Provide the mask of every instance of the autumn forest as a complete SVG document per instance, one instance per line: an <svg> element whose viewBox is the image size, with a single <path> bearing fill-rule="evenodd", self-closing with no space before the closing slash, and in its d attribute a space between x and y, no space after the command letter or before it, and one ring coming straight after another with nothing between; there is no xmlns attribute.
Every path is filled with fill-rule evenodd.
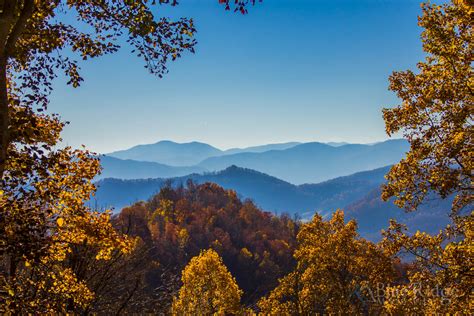
<svg viewBox="0 0 474 316"><path fill-rule="evenodd" d="M399 103L378 113L383 119L387 136L403 138L409 146L405 155L388 169L377 197L408 213L416 214L435 195L447 201L449 223L436 233L414 230L394 218L384 224L377 240L366 238L360 233L360 223L348 216L341 204L326 214L315 212L308 218L302 218L289 211L276 214L236 191L211 182L198 183L190 179L177 185L166 180L154 194L116 210L100 208L89 202L94 195L101 170L101 156L82 147L65 146L61 137L67 122L47 109L58 87L55 79L65 77L68 85L79 90L82 83L81 65L123 49L143 62L147 72L156 78L158 86L174 70L168 65L188 53L195 53L197 27L192 18L166 18L157 14L161 8L180 6L180 0L116 0L0 0L0 314L74 314L243 315L316 315L331 314L395 315L474 314L474 263L473 156L473 45L474 3L470 0L453 0L437 4L423 1L418 19L424 58L411 70L394 70L386 82ZM265 11L265 3L273 0L214 0L223 13L249 17L257 7ZM279 185L295 191L294 196L310 196L304 188ZM66 14L73 14L74 18L60 18Z"/></svg>

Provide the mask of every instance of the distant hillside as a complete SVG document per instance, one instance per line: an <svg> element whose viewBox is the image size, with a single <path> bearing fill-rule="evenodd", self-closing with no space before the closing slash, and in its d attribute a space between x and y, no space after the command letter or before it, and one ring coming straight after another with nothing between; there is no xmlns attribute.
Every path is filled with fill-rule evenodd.
<svg viewBox="0 0 474 316"><path fill-rule="evenodd" d="M213 171L221 170L234 165L257 170L295 184L310 183L315 183L365 170L370 170L398 162L410 148L406 140L390 140L372 145L350 144L336 147L321 143L305 143L283 150L273 150L260 153L251 153L247 152L208 158L199 164L200 167Z"/></svg>
<svg viewBox="0 0 474 316"><path fill-rule="evenodd" d="M393 218L402 223L406 224L411 232L415 232L416 230L425 231L432 234L438 233L441 228L449 223L449 215L451 207L452 198L442 199L438 196L433 195L429 196L416 212L412 212L408 213L394 205L392 200L385 202L380 199L381 193L380 189L373 189L361 198L345 207L345 212L348 218L353 218L357 220L359 224L359 229L362 234L373 240L380 239L380 229L388 226L389 219Z"/></svg>
<svg viewBox="0 0 474 316"><path fill-rule="evenodd" d="M315 197L320 201L319 209L332 210L343 207L352 201L356 201L367 194L367 192L377 189L385 182L384 176L390 170L390 166L388 166L368 171L360 172L347 176L340 177L316 184L304 184L299 186L299 189Z"/></svg>
<svg viewBox="0 0 474 316"><path fill-rule="evenodd" d="M194 165L209 157L221 155L222 151L208 144L198 142L182 143L178 143L170 141L161 141L154 144L138 145L126 150L117 151L108 154L108 156L124 159L130 159L140 161L156 162L172 166L189 166Z"/></svg>
<svg viewBox="0 0 474 316"><path fill-rule="evenodd" d="M97 183L99 188L96 196L97 204L106 207L113 206L117 209L139 200L145 200L158 191L166 181L170 181L175 185L185 184L188 179L192 179L195 183L214 182L227 189L234 189L241 197L250 198L258 205L266 210L276 212L298 213L303 217L311 216L316 211L331 211L344 206L361 198L369 191L379 186L384 180L383 175L388 169L387 167L368 172L357 173L350 176L335 179L319 184L297 186L260 172L248 169L232 166L222 171L202 175L194 174L167 180L163 179L132 180L104 179Z"/></svg>
<svg viewBox="0 0 474 316"><path fill-rule="evenodd" d="M242 148L234 148L226 150L223 154L226 155L248 152L259 153L272 150L283 150L291 148L301 144L300 142L286 142L288 143L269 144L265 145L257 146Z"/></svg>
<svg viewBox="0 0 474 316"><path fill-rule="evenodd" d="M148 162L129 160L124 160L107 156L100 156L101 165L103 169L102 174L97 177L97 179L109 178L132 179L137 179L156 178L161 177L165 178L181 176L193 173L201 173L205 171L205 169L198 167L175 167L153 162Z"/></svg>

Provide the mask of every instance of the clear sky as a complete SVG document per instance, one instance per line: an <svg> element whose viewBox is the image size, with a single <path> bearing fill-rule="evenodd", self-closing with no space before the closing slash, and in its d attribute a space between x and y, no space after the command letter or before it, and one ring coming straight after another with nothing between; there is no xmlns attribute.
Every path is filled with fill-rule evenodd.
<svg viewBox="0 0 474 316"><path fill-rule="evenodd" d="M249 10L249 14L244 16L225 11L216 0L181 0L179 6L170 10L166 9L166 15L194 17L198 32L196 36L198 43L195 54L187 54L177 61L170 64L170 72L162 79L152 76L144 69L142 60L130 54L131 48L124 46L119 53L82 64L85 81L78 90L65 86L63 81L56 82L50 110L61 114L63 119L71 122L63 133L64 143L75 147L84 144L92 150L104 153L138 144L151 143L165 139L181 142L202 141L220 148L241 147L267 143L293 141L325 141L372 142L386 139L381 112L382 107L398 104L395 95L387 90L389 74L394 70L413 69L418 61L423 58L419 36L421 31L417 25L417 17L420 13L420 2L415 0L265 0Z"/></svg>

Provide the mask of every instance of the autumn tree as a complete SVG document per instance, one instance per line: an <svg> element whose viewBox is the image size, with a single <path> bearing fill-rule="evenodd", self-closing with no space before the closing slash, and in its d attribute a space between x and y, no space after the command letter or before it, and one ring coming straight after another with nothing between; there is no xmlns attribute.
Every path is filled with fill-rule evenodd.
<svg viewBox="0 0 474 316"><path fill-rule="evenodd" d="M432 191L444 198L455 195L451 211L453 223L434 236L421 232L409 234L406 227L392 220L384 234L383 246L393 257L402 255L413 259L413 267L408 274L408 282L387 288L384 308L391 314L472 314L472 292L474 276L474 255L472 250L474 227L472 203L473 191L472 185L473 141L473 80L472 73L473 51L473 35L472 31L474 7L472 1L462 0L440 5L422 3L422 14L418 23L424 30L422 34L423 48L427 55L425 61L418 64L418 71L395 72L390 78L390 89L396 92L402 102L400 106L384 110L387 134L401 132L408 140L411 146L406 158L392 168L387 176L388 182L383 189L383 198L396 197L396 204L410 211L414 211Z"/></svg>
<svg viewBox="0 0 474 316"><path fill-rule="evenodd" d="M80 279L76 272L66 264L73 249L80 245L94 249L93 260L100 262L111 259L112 254L118 252L125 254L131 251L133 241L117 233L110 223L110 214L93 212L83 204L95 190L92 180L100 170L99 161L87 150L57 149L63 124L57 115L46 114L53 81L60 72L64 74L71 86L78 87L82 81L78 61L97 57L117 51L120 43L126 40L138 56L144 58L146 69L160 77L167 72L166 62L178 58L185 52L193 52L196 42L194 38L195 28L192 20L188 18L174 20L154 14L155 1L119 1L1 0L0 5L0 263L0 304L2 312L19 313L38 313L63 312L86 308L93 298L94 294L88 283ZM252 1L239 1L235 3L219 1L229 7L245 13L245 6ZM177 1L161 0L157 3L176 5ZM71 25L71 15L76 17L75 23Z"/></svg>
<svg viewBox="0 0 474 316"><path fill-rule="evenodd" d="M472 202L473 191L472 182L473 152L473 84L472 67L474 44L472 12L473 4L469 1L458 1L454 3L439 5L422 3L422 15L419 20L419 25L424 29L422 33L423 49L427 54L425 61L418 63L418 72L410 71L394 72L390 77L390 90L396 92L402 103L398 106L383 111L388 136L400 131L410 144L410 149L406 157L393 167L387 175L388 181L383 190L383 199L396 196L396 204L409 210L414 210L430 192L436 192L443 198L452 194L456 195L452 210L456 213Z"/></svg>
<svg viewBox="0 0 474 316"><path fill-rule="evenodd" d="M214 250L210 249L202 252L199 256L193 258L185 268L182 273L182 279L183 285L180 290L178 296L173 303L172 314L177 315L218 315L237 314L241 309L240 304L240 300L242 292L239 288L235 280L227 269L219 255Z"/></svg>
<svg viewBox="0 0 474 316"><path fill-rule="evenodd" d="M298 244L294 256L297 261L297 266L294 271L280 280L280 284L267 297L258 302L263 315L287 315L346 314L377 314L382 310L383 296L378 297L378 289L382 283L392 282L395 275L391 259L376 245L358 236L356 222L352 220L345 224L343 211L336 211L330 220L324 221L321 215L316 214L310 222L302 226L297 238Z"/></svg>
<svg viewBox="0 0 474 316"><path fill-rule="evenodd" d="M0 224L1 231L0 238L1 273L0 284L0 305L4 312L14 313L19 312L43 313L56 312L85 307L94 296L83 280L79 280L72 269L64 264L75 246L81 245L93 248L95 261L108 260L115 250L126 254L131 250L133 241L117 233L109 221L110 213L91 212L84 204L84 200L88 199L94 187L91 181L99 169L98 161L90 156L87 152L65 149L52 152L38 161L20 148L13 161L17 176L3 181L8 185L6 190L0 192L0 207L1 211Z"/></svg>

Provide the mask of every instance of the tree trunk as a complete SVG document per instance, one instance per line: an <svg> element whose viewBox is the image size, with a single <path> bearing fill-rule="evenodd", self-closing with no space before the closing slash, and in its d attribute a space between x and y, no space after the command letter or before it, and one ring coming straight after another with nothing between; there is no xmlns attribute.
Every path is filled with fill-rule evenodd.
<svg viewBox="0 0 474 316"><path fill-rule="evenodd" d="M3 5L0 10L0 180L3 179L7 160L8 146L10 145L9 132L9 126L10 120L8 103L7 72L8 59L15 47L17 41L26 27L28 19L32 16L34 9L34 0L25 0L22 2L19 0L0 0Z"/></svg>
<svg viewBox="0 0 474 316"><path fill-rule="evenodd" d="M15 19L15 9L17 5L17 1L5 0L3 4L2 10L0 14L0 180L3 180L7 157L7 148L9 144L9 123L10 119L9 117L8 100L7 77L7 67L8 59L7 48L9 36Z"/></svg>
<svg viewBox="0 0 474 316"><path fill-rule="evenodd" d="M7 58L4 56L0 56L0 179L3 179L6 164L7 156L7 149L9 145L9 125L10 119L9 114L7 82Z"/></svg>

